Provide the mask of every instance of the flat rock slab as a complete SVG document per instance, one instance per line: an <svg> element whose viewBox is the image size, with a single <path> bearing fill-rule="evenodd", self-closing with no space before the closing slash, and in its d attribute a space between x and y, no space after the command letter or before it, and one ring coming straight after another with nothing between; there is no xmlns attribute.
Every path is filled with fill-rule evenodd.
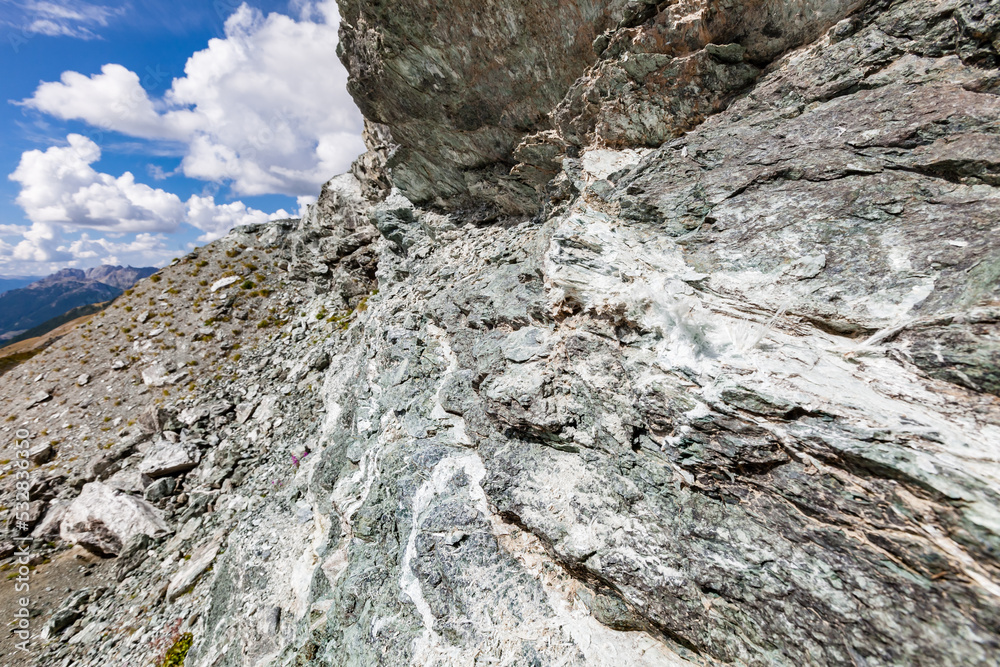
<svg viewBox="0 0 1000 667"><path fill-rule="evenodd" d="M60 537L67 542L83 546L88 549L106 555L116 556L131 537L141 534L156 536L169 532L169 528L155 508L145 501L119 492L109 486L95 482L85 485L81 493L66 510L60 526Z"/></svg>
<svg viewBox="0 0 1000 667"><path fill-rule="evenodd" d="M41 391L34 394L29 398L27 399L25 407L29 409L35 406L51 399L52 397L47 391Z"/></svg>
<svg viewBox="0 0 1000 667"><path fill-rule="evenodd" d="M149 453L139 466L139 471L153 479L178 474L192 469L197 466L201 458L200 453L196 447L180 443L173 443L162 440L153 444Z"/></svg>
<svg viewBox="0 0 1000 667"><path fill-rule="evenodd" d="M207 544L201 546L192 553L190 559L186 561L172 578L168 585L166 596L168 601L172 602L185 593L209 567L214 560L221 547L221 540L215 540Z"/></svg>
<svg viewBox="0 0 1000 667"><path fill-rule="evenodd" d="M210 415L210 411L208 407L204 406L196 406L183 410L178 416L178 420L183 424L187 426L192 426L202 420L207 419Z"/></svg>
<svg viewBox="0 0 1000 667"><path fill-rule="evenodd" d="M213 293L232 285L239 281L241 277L235 276L229 276L231 277L224 278L217 281L212 285L210 289Z"/></svg>
<svg viewBox="0 0 1000 667"><path fill-rule="evenodd" d="M144 384L150 387L158 388L167 385L173 385L177 384L186 378L188 374L187 370L182 370L175 372L171 372L164 364L156 363L142 371L142 379Z"/></svg>

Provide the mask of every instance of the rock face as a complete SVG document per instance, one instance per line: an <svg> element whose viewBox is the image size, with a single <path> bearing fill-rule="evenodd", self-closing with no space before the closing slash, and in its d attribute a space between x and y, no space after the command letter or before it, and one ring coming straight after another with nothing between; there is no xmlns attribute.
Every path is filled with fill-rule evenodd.
<svg viewBox="0 0 1000 667"><path fill-rule="evenodd" d="M367 1L340 3L342 26L339 52L351 75L349 89L368 121L378 127L366 137L369 145L377 149L391 145L392 182L415 202L462 206L473 202L473 192L497 191L497 182L513 168L512 152L523 136L549 127L547 115L586 67L596 60L592 43L597 36L620 21L626 1L550 0L543 2L441 2L437 0L417 0L394 4Z"/></svg>
<svg viewBox="0 0 1000 667"><path fill-rule="evenodd" d="M302 221L243 228L203 251L205 257L240 247L272 259L276 276L250 306L265 336L248 335L214 380L189 364L191 395L168 408L149 402L142 428L163 435L155 447L200 454L148 492L177 530L169 540L131 539L116 591L86 608L97 629L110 618L150 639L180 617L194 639L185 665L669 665L993 665L1000 654L1000 107L1000 11L975 0L615 3L416 0L390 4L343 1L343 56L367 119L371 152L328 184ZM128 634L83 650L48 646L36 664L144 664L151 651ZM112 479L122 485L158 455L151 444L136 441ZM144 357L132 376L158 382L184 370ZM134 511L149 504L90 483L79 498L131 504ZM61 388L15 418L26 425L62 400ZM228 351L237 335L230 322L199 335ZM29 383L47 362L43 353L18 376ZM181 263L162 272L169 282L192 268Z"/></svg>
<svg viewBox="0 0 1000 667"><path fill-rule="evenodd" d="M546 184L559 172L561 160L593 142L614 146L659 145L696 125L747 89L779 54L814 39L861 4L861 0L756 0L738 3L719 0L686 0L682 2L557 0L539 3L493 1L473 3L414 0L401 5L368 1L339 3L344 17L339 52L351 75L349 89L374 129L364 137L373 152L361 161L364 175L388 168L392 183L416 204L533 214Z"/></svg>

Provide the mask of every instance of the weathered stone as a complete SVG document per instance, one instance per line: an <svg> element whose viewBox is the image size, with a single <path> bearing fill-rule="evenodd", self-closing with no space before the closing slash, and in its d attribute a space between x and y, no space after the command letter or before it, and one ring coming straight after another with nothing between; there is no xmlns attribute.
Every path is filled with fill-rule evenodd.
<svg viewBox="0 0 1000 667"><path fill-rule="evenodd" d="M155 434L163 431L172 416L170 412L155 405L150 405L138 415L138 422L140 426L146 433Z"/></svg>
<svg viewBox="0 0 1000 667"><path fill-rule="evenodd" d="M86 589L80 589L65 599L46 624L40 635L43 640L48 639L58 634L82 617L90 598L90 591Z"/></svg>
<svg viewBox="0 0 1000 667"><path fill-rule="evenodd" d="M31 535L38 540L47 541L60 538L61 524L70 502L57 500L49 504L47 511L44 517L34 528Z"/></svg>
<svg viewBox="0 0 1000 667"><path fill-rule="evenodd" d="M180 596L187 592L190 588L213 562L221 547L221 541L217 540L203 545L192 552L189 559L184 562L169 583L166 594L166 598L169 602L173 602Z"/></svg>
<svg viewBox="0 0 1000 667"><path fill-rule="evenodd" d="M28 452L28 460L37 465L41 465L48 462L52 458L54 451L52 447L49 443L43 443L30 448Z"/></svg>
<svg viewBox="0 0 1000 667"><path fill-rule="evenodd" d="M52 395L45 391L39 391L32 395L25 403L25 408L29 409L52 399Z"/></svg>
<svg viewBox="0 0 1000 667"><path fill-rule="evenodd" d="M232 276L223 278L213 283L210 289L213 293L239 282L240 278L239 276Z"/></svg>
<svg viewBox="0 0 1000 667"><path fill-rule="evenodd" d="M236 406L236 421L240 424L246 423L254 413L257 407L257 402L246 401Z"/></svg>
<svg viewBox="0 0 1000 667"><path fill-rule="evenodd" d="M99 482L85 484L82 492L68 507L60 525L61 538L66 542L83 546L102 555L117 555L130 538L139 534L154 536L164 534L169 530L157 510L143 500L119 493Z"/></svg>
<svg viewBox="0 0 1000 667"><path fill-rule="evenodd" d="M207 419L212 414L208 406L196 406L182 410L178 416L178 420L185 426L192 426L203 420Z"/></svg>
<svg viewBox="0 0 1000 667"><path fill-rule="evenodd" d="M162 440L154 443L139 466L139 472L153 479L183 473L196 467L201 459L201 454L197 447L188 443L172 442Z"/></svg>
<svg viewBox="0 0 1000 667"><path fill-rule="evenodd" d="M145 561L148 556L148 550L153 546L154 541L149 535L143 534L137 534L128 539L115 564L115 570L117 581L122 581L134 571Z"/></svg>
<svg viewBox="0 0 1000 667"><path fill-rule="evenodd" d="M155 503L172 495L176 486L176 480L170 477L163 477L150 484L144 491L144 498L151 503Z"/></svg>

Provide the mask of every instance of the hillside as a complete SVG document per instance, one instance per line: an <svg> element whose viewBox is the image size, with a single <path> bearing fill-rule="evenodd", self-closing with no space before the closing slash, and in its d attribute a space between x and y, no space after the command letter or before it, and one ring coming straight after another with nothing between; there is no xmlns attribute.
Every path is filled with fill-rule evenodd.
<svg viewBox="0 0 1000 667"><path fill-rule="evenodd" d="M571 665L883 666L996 665L1000 643L1000 9L981 0L840 0L526 3L344 0L339 54L351 73L349 88L367 117L368 154L327 184L303 218L240 228L139 282L101 313L4 375L0 383L3 512L15 535L30 535L30 655L16 654L17 634L0 642L5 657L38 666ZM18 451L31 459L27 498L17 496ZM15 589L0 587L0 614L17 614ZM14 541L0 549L12 582L18 574Z"/></svg>

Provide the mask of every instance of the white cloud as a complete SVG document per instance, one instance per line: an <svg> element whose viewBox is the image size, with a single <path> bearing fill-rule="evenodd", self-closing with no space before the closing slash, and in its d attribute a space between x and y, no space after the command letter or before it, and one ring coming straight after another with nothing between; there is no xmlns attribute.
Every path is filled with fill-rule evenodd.
<svg viewBox="0 0 1000 667"><path fill-rule="evenodd" d="M70 134L67 147L52 147L45 151L35 150L25 152L17 168L9 178L21 184L21 190L16 201L25 211L29 220L35 223L56 223L120 232L174 231L184 218L185 206L176 195L135 182L133 175L127 172L118 177L98 172L90 165L100 159L101 151L95 142L80 135Z"/></svg>
<svg viewBox="0 0 1000 667"><path fill-rule="evenodd" d="M197 240L201 242L208 242L223 237L230 230L236 226L266 222L272 220L292 217L282 209L274 213L270 214L247 207L244 203L239 201L226 204L215 204L213 197L200 197L194 194L187 203L188 223L206 233Z"/></svg>
<svg viewBox="0 0 1000 667"><path fill-rule="evenodd" d="M167 237L162 234L138 234L133 240L124 242L115 242L104 238L92 239L85 233L81 238L68 244L67 249L77 262L89 265L97 263L114 265L125 264L136 266L155 266L164 264L178 252L169 246Z"/></svg>
<svg viewBox="0 0 1000 667"><path fill-rule="evenodd" d="M81 120L93 126L145 139L179 141L186 146L181 170L187 177L216 182L229 182L236 193L248 195L283 194L296 196L314 194L325 180L345 171L364 147L361 138L363 120L346 90L347 74L336 55L338 20L335 2L328 0L322 3L294 2L299 20L279 14L264 15L244 4L225 22L225 39L211 39L207 48L189 57L184 73L161 98L151 98L147 92L156 82L147 75L147 80L119 65L105 65L100 73L88 77L75 72L65 72L59 82L42 83L25 105L63 119Z"/></svg>
<svg viewBox="0 0 1000 667"><path fill-rule="evenodd" d="M11 14L17 16L17 20L7 20L7 24L19 27L24 35L66 36L82 39L98 39L95 29L107 26L112 18L123 13L123 9L93 4L79 0L64 0L50 1L28 0L19 2L11 2L14 6Z"/></svg>
<svg viewBox="0 0 1000 667"><path fill-rule="evenodd" d="M197 120L188 112L158 113L137 74L116 63L102 66L101 73L88 77L76 72L68 71L63 73L59 82L48 82L40 84L32 98L21 103L60 118L80 120L99 128L147 139L182 140L197 131ZM147 75L146 85L152 85L153 79Z"/></svg>
<svg viewBox="0 0 1000 667"><path fill-rule="evenodd" d="M0 241L0 273L37 271L27 265L73 265L100 257L128 256L133 262L145 259L161 261L168 252L166 233L176 232L185 223L205 233L197 241L206 242L220 238L235 226L289 217L284 209L271 214L248 207L242 201L216 205L214 197L193 195L185 203L175 194L138 183L129 171L117 177L96 171L91 165L101 158L101 150L94 141L80 135L72 134L67 137L67 145L25 152L10 179L21 184L17 202L25 211L32 226L0 225L0 236L21 238L15 245ZM114 242L106 238L92 238L85 233L75 240L67 240L66 235L78 233L82 229L99 230L111 236L137 234L132 241Z"/></svg>

